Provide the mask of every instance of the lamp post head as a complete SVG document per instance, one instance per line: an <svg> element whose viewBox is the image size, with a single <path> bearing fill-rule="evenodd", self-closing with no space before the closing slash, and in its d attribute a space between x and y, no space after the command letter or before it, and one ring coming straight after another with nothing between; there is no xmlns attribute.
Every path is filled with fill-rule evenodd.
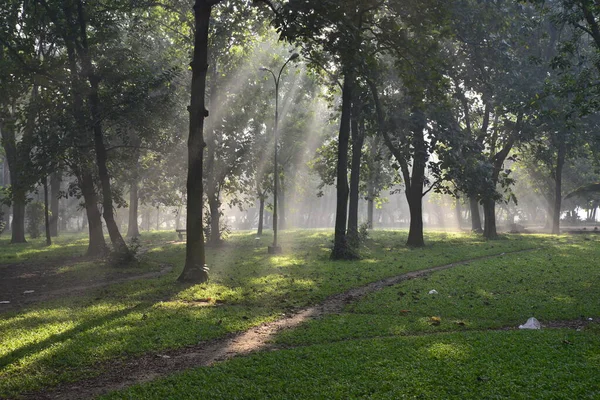
<svg viewBox="0 0 600 400"><path fill-rule="evenodd" d="M267 71L269 70L265 67L260 67L259 70L262 71Z"/></svg>
<svg viewBox="0 0 600 400"><path fill-rule="evenodd" d="M290 56L289 61L291 61L296 59L300 56L299 55L298 53L294 53Z"/></svg>

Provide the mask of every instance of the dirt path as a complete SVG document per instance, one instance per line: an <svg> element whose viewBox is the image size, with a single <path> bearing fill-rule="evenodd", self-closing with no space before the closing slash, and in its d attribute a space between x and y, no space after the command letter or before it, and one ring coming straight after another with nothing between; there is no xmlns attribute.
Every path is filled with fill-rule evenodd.
<svg viewBox="0 0 600 400"><path fill-rule="evenodd" d="M137 384L150 381L179 371L202 366L209 366L216 362L262 350L277 349L269 342L279 330L297 327L309 319L342 312L345 305L358 300L368 294L399 283L403 281L420 277L439 271L466 264L474 261L530 251L537 249L523 250L476 258L418 271L411 272L388 278L332 296L322 303L287 316L276 321L258 326L244 332L216 340L158 354L147 354L135 359L120 361L112 361L108 364L99 366L105 373L97 377L73 383L60 385L50 391L26 394L23 398L30 399L88 399ZM546 324L547 326L566 327L580 327L580 322L559 322Z"/></svg>

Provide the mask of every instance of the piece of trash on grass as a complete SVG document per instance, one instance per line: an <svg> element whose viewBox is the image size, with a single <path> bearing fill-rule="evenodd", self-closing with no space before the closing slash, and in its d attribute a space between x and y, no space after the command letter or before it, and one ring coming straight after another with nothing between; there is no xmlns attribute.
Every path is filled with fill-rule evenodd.
<svg viewBox="0 0 600 400"><path fill-rule="evenodd" d="M590 317L589 319L588 317L588 321L593 321L593 318Z"/></svg>
<svg viewBox="0 0 600 400"><path fill-rule="evenodd" d="M438 292L434 289L432 290L431 290L427 293L431 295L435 294L438 294Z"/></svg>
<svg viewBox="0 0 600 400"><path fill-rule="evenodd" d="M158 355L155 355L159 358L168 359L172 358L171 357L167 355L156 354Z"/></svg>
<svg viewBox="0 0 600 400"><path fill-rule="evenodd" d="M519 325L519 329L541 329L541 323L534 317L530 317L524 325Z"/></svg>
<svg viewBox="0 0 600 400"><path fill-rule="evenodd" d="M30 294L36 292L33 290L26 290L22 293L25 294Z"/></svg>
<svg viewBox="0 0 600 400"><path fill-rule="evenodd" d="M0 301L0 304L10 304L10 301Z"/></svg>
<svg viewBox="0 0 600 400"><path fill-rule="evenodd" d="M441 318L436 316L432 316L434 317L430 317L430 321L431 325L437 326L441 324Z"/></svg>

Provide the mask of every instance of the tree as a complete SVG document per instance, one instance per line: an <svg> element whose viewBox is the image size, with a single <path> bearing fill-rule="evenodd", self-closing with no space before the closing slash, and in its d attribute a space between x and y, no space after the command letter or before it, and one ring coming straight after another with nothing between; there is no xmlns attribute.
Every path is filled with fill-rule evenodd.
<svg viewBox="0 0 600 400"><path fill-rule="evenodd" d="M196 0L194 5L195 33L193 56L191 64L192 72L191 95L191 102L189 108L190 117L188 147L187 200L187 216L186 221L187 233L185 266L178 280L184 282L202 283L208 280L208 274L206 266L203 225L203 152L206 145L203 135L204 119L209 116L205 106L206 79L208 70L208 46L209 24L212 7L221 1L219 0Z"/></svg>

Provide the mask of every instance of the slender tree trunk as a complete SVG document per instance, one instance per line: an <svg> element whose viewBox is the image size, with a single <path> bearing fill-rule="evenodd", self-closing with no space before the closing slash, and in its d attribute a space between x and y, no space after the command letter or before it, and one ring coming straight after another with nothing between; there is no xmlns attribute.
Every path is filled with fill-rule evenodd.
<svg viewBox="0 0 600 400"><path fill-rule="evenodd" d="M101 123L102 119L99 95L99 86L100 78L96 75L89 51L87 40L87 21L84 12L83 0L77 1L77 13L80 30L80 36L81 44L78 49L82 67L82 71L89 83L88 98L88 102L92 123L93 140L102 192L103 215L112 245L115 251L122 254L125 260L129 259L131 255L117 225L114 215L110 177L107 166L107 153Z"/></svg>
<svg viewBox="0 0 600 400"><path fill-rule="evenodd" d="M46 245L49 246L52 244L50 229L49 206L49 194L47 177L44 177L43 181L44 195L44 213L45 227L46 241Z"/></svg>
<svg viewBox="0 0 600 400"><path fill-rule="evenodd" d="M498 236L496 227L495 200L491 199L485 199L483 203L484 213L484 229L483 236L488 239L496 239Z"/></svg>
<svg viewBox="0 0 600 400"><path fill-rule="evenodd" d="M425 176L425 169L428 157L427 146L425 139L425 119L417 109L414 113L417 119L413 133L413 140L414 152L410 182L410 186L407 187L407 199L409 204L410 218L410 225L407 245L413 247L421 247L425 246L423 234L423 217L422 210L423 192Z"/></svg>
<svg viewBox="0 0 600 400"><path fill-rule="evenodd" d="M220 226L220 208L221 204L219 198L219 194L211 192L207 194L208 204L209 202L210 222L210 234L209 243L212 245L218 245L221 243Z"/></svg>
<svg viewBox="0 0 600 400"><path fill-rule="evenodd" d="M369 196L367 200L367 222L369 230L374 228L374 195L372 191L369 191ZM372 186L369 187L372 188Z"/></svg>
<svg viewBox="0 0 600 400"><path fill-rule="evenodd" d="M350 71L346 70L344 76L344 80L342 94L342 110L340 122L338 146L337 175L337 181L336 186L337 196L334 237L334 246L330 257L335 260L342 259L353 259L357 258L357 254L348 246L346 235L346 231L348 199L349 192L347 172L348 158L348 150L350 134L350 127L352 94L354 83L354 79L353 75Z"/></svg>
<svg viewBox="0 0 600 400"><path fill-rule="evenodd" d="M364 141L364 127L360 127L355 115L351 120L352 142L351 174L350 181L349 205L348 212L348 229L347 233L350 246L355 248L359 245L358 224L359 191L360 177L360 170L362 154L362 149Z"/></svg>
<svg viewBox="0 0 600 400"><path fill-rule="evenodd" d="M129 212L128 215L128 226L127 237L132 238L136 238L140 236L138 221L139 204L138 187L138 183L137 179L131 183L130 190Z"/></svg>
<svg viewBox="0 0 600 400"><path fill-rule="evenodd" d="M264 211L265 201L264 196L259 196L259 205L258 222L258 226L257 235L260 236L263 234L264 220Z"/></svg>
<svg viewBox="0 0 600 400"><path fill-rule="evenodd" d="M279 179L280 179L278 197L278 230L282 230L287 229L286 203L285 190L285 180L283 168L281 168L281 173Z"/></svg>
<svg viewBox="0 0 600 400"><path fill-rule="evenodd" d="M196 0L194 5L195 21L195 34L193 60L191 64L192 70L191 103L189 108L190 118L188 147L187 208L187 225L186 262L182 273L178 279L182 281L187 281L197 283L208 281L208 274L205 268L205 253L202 215L203 211L203 150L206 145L203 136L204 120L208 115L205 105L206 76L208 67L208 38L210 17L212 6L218 1Z"/></svg>
<svg viewBox="0 0 600 400"><path fill-rule="evenodd" d="M479 233L483 232L480 213L479 207L479 203L475 197L469 197L469 201L471 218L471 231Z"/></svg>
<svg viewBox="0 0 600 400"><path fill-rule="evenodd" d="M461 208L460 201L457 197L455 200L455 213L459 230L461 229L463 220L462 217L462 212Z"/></svg>
<svg viewBox="0 0 600 400"><path fill-rule="evenodd" d="M554 200L552 224L552 234L560 235L560 215L561 211L562 191L562 173L565 161L565 157L566 149L565 143L561 141L558 147L557 161L556 165L555 174L555 189Z"/></svg>
<svg viewBox="0 0 600 400"><path fill-rule="evenodd" d="M26 243L25 234L25 219L26 199L26 195L24 191L14 188L13 197L12 207L13 213L13 217L11 225L12 230L11 231L11 243Z"/></svg>
<svg viewBox="0 0 600 400"><path fill-rule="evenodd" d="M77 177L79 182L79 186L82 192L84 198L89 234L89 240L88 249L86 255L91 256L95 256L104 255L107 249L102 226L101 215L97 207L98 199L94 184L93 178L91 173L85 170L83 170Z"/></svg>
<svg viewBox="0 0 600 400"><path fill-rule="evenodd" d="M50 193L51 191L50 206L51 213L50 220L50 234L53 238L58 236L59 227L58 225L59 219L59 211L60 213L59 204L60 189L61 179L61 172L55 172L50 175Z"/></svg>

